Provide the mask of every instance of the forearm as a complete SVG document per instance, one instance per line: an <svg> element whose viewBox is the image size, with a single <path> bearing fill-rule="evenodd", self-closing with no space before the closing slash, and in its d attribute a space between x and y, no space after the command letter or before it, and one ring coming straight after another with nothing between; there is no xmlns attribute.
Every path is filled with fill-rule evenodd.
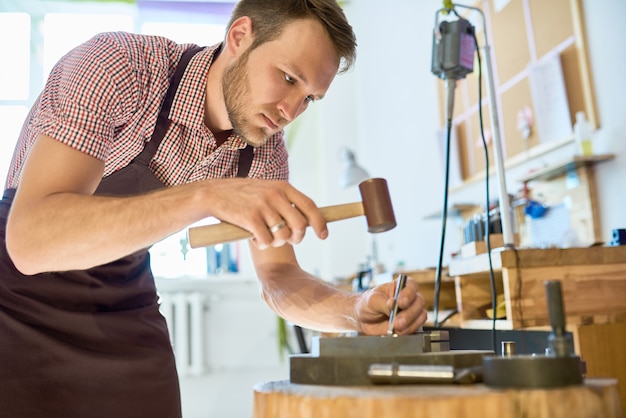
<svg viewBox="0 0 626 418"><path fill-rule="evenodd" d="M256 268L260 279L263 299L277 314L294 323L307 328L327 332L361 331L361 326L356 317L356 308L360 295L343 291L304 271L297 266L288 263L275 265L270 268Z"/></svg>
<svg viewBox="0 0 626 418"><path fill-rule="evenodd" d="M395 282L387 282L359 293L341 291L330 284L303 271L297 263L293 249L289 244L263 251L251 245L251 253L261 285L263 298L277 314L297 324L310 329L330 332L355 331L368 335L386 335L389 328L389 315L394 304ZM394 323L394 332L402 335L414 333L423 325L427 318L427 313L424 309L424 300L418 292L418 284L409 279L397 298L399 312Z"/></svg>
<svg viewBox="0 0 626 418"><path fill-rule="evenodd" d="M200 184L190 184L130 197L103 197L69 192L55 193L41 198L36 203L12 212L7 227L7 247L17 267L27 275L45 271L57 271L88 268L114 260L151 245L167 236L208 215L197 202L201 196Z"/></svg>

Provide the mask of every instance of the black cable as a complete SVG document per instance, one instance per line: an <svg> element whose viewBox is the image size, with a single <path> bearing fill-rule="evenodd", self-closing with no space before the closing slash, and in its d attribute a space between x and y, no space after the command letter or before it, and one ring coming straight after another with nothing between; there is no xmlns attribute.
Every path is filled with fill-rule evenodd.
<svg viewBox="0 0 626 418"><path fill-rule="evenodd" d="M447 218L448 196L449 170L450 148L452 121L451 115L448 115L447 125L446 146L445 168L444 185L444 194L442 214L442 227L440 239L439 259L436 267L436 271L434 295L434 325L437 329L440 325L438 319L439 303L443 258Z"/></svg>
<svg viewBox="0 0 626 418"><path fill-rule="evenodd" d="M485 206L486 210L485 223L485 236L487 251L489 266L489 271L491 290L492 322L492 345L494 353L497 354L496 321L497 317L496 313L497 307L497 297L491 252L490 231L490 224L489 207L490 203L489 180L489 160L488 149L484 135L482 107L482 67L480 54L477 40L474 31L472 33L475 44L478 66L478 100L479 122L480 130L484 153L485 163L485 181L486 195ZM495 106L495 103L491 103L490 106Z"/></svg>
<svg viewBox="0 0 626 418"><path fill-rule="evenodd" d="M497 297L491 250L490 232L490 209L489 182L489 156L488 147L484 135L482 104L482 63L477 39L473 29L472 34L477 57L479 70L478 75L478 107L480 131L483 146L485 162L485 233L484 238L486 242L491 292L492 322L491 330L493 351L497 354L497 337L496 333L497 309ZM447 115L446 156L445 165L444 196L442 214L442 228L438 262L436 268L434 296L434 327L438 329L441 325L438 318L443 256L447 218L448 200L449 167L451 128L452 130L452 112L454 101L454 89L456 80L447 79ZM447 9L447 13L453 13L460 18L455 8ZM499 139L494 131L495 140ZM501 200L509 196L500 196ZM496 106L495 102L489 105ZM448 315L444 320L450 319Z"/></svg>
<svg viewBox="0 0 626 418"><path fill-rule="evenodd" d="M296 336L300 351L301 354L305 354L309 353L309 349L308 349L303 330L300 326L294 324L294 328Z"/></svg>
<svg viewBox="0 0 626 418"><path fill-rule="evenodd" d="M478 77L478 105L480 132L485 156L485 179L486 197L485 236L489 266L489 272L491 291L492 319L492 343L493 351L497 354L496 322L497 316L497 297L491 251L490 230L489 226L490 222L489 209L490 202L489 187L489 160L488 149L484 135L482 107L482 67L478 44L474 31L472 31L477 57L479 70ZM443 206L441 219L442 225L439 253L439 257L436 269L434 296L434 324L435 328L439 328L441 324L450 318L454 313L450 314L440 323L438 319L442 269L447 219L448 197L450 147L452 123L453 93L450 91L453 87L456 80L447 80L448 95L447 112L446 147L445 166ZM455 9L448 10L459 17ZM495 107L495 102L490 104Z"/></svg>
<svg viewBox="0 0 626 418"><path fill-rule="evenodd" d="M448 201L449 189L450 148L452 125L452 118L454 103L454 92L456 79L446 79L447 101L446 120L447 118L446 137L446 145L444 185L443 202L441 218L441 229L439 255L438 261L436 267L435 285L434 294L434 327L439 328L440 324L438 319L439 311L439 303L441 287L441 280L443 265L443 259L445 243L445 237L447 222ZM460 17L454 8L447 11L453 13L460 18Z"/></svg>
<svg viewBox="0 0 626 418"><path fill-rule="evenodd" d="M456 309L454 309L439 322L440 327L441 326L448 320L456 314L458 313L458 310Z"/></svg>

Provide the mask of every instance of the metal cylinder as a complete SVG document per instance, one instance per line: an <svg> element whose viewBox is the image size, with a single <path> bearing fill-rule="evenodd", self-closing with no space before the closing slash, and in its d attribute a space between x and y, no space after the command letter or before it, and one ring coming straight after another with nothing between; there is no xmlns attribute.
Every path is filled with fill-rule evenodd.
<svg viewBox="0 0 626 418"><path fill-rule="evenodd" d="M545 287L548 305L549 319L554 332L556 335L560 336L564 334L566 321L565 320L564 307L561 289L561 282L556 280L545 281Z"/></svg>
<svg viewBox="0 0 626 418"><path fill-rule="evenodd" d="M516 343L513 341L502 341L501 344L501 355L504 357L508 357L516 354L517 353L516 348Z"/></svg>
<svg viewBox="0 0 626 418"><path fill-rule="evenodd" d="M370 365L368 375L372 383L377 384L404 384L435 383L454 383L454 366L448 365L432 365L422 364L418 365L410 364L396 364L398 363L384 364L375 363Z"/></svg>
<svg viewBox="0 0 626 418"><path fill-rule="evenodd" d="M565 357L573 355L574 352L572 336L566 332L566 319L560 281L555 280L545 282L545 287L548 304L549 317L552 328L552 332L547 339L551 350L551 354L557 357Z"/></svg>

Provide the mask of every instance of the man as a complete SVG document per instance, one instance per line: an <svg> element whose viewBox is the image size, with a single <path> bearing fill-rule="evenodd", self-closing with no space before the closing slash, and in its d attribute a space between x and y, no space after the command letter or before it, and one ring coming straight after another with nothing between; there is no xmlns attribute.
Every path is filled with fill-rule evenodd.
<svg viewBox="0 0 626 418"><path fill-rule="evenodd" d="M352 330L370 334L386 333L394 289L391 282L357 295L340 291L300 269L291 246L302 241L307 224L321 240L328 236L325 220L312 200L288 184L288 167L282 129L314 101L322 99L338 71L347 69L354 60L355 36L335 0L242 0L236 5L223 43L205 49L176 44L164 38L118 33L101 34L70 52L54 67L44 90L29 114L16 148L0 210L3 240L0 256L0 411L9 417L180 417L178 383L165 323L160 315L146 248L202 218L213 216L251 231L251 253L265 301L281 316L306 327L327 331ZM395 321L398 334L414 333L427 319L415 282L409 282L398 301L402 310Z"/></svg>

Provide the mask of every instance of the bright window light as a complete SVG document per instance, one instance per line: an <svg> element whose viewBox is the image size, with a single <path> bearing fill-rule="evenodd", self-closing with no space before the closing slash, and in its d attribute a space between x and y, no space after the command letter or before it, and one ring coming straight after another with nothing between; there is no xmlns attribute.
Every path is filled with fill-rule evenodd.
<svg viewBox="0 0 626 418"><path fill-rule="evenodd" d="M0 107L0 121L2 121L2 134L0 137L0 184L4 187L6 180L6 175L8 171L15 145L24 120L28 112L27 106L16 106L4 105Z"/></svg>
<svg viewBox="0 0 626 418"><path fill-rule="evenodd" d="M129 15L109 14L80 14L50 13L45 16L44 21L44 80L46 79L55 63L65 54L73 48L86 41L98 33L112 31L122 31L133 32L133 17Z"/></svg>
<svg viewBox="0 0 626 418"><path fill-rule="evenodd" d="M212 45L222 41L225 33L225 25L217 24L197 24L166 22L147 22L142 25L141 33L149 35L157 35L166 37L173 40L178 43L193 43L202 46Z"/></svg>
<svg viewBox="0 0 626 418"><path fill-rule="evenodd" d="M3 59L4 63L0 67L0 100L27 100L29 92L30 54L30 16L26 13L0 13L0 37L3 41L0 44L0 55Z"/></svg>

